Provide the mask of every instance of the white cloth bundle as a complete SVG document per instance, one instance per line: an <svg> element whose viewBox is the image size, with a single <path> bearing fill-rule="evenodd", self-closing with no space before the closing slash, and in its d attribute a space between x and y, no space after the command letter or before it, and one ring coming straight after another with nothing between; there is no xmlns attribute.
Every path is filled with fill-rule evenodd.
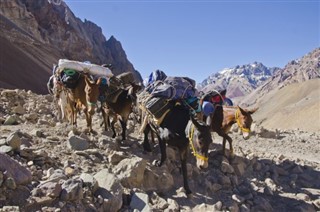
<svg viewBox="0 0 320 212"><path fill-rule="evenodd" d="M88 73L92 75L96 75L98 76L111 78L110 77L114 75L113 74L111 70L109 68L100 66L100 65L93 64L82 62L69 60L67 59L60 59L58 63L58 66L60 70L68 69L72 69L81 72Z"/></svg>

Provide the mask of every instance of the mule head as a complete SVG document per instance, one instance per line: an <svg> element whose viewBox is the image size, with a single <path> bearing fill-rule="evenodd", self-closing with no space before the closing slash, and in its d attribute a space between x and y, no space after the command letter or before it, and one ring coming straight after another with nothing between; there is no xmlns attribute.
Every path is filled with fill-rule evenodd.
<svg viewBox="0 0 320 212"><path fill-rule="evenodd" d="M248 139L250 136L250 130L253 120L251 116L257 109L257 108L252 110L242 109L242 108L238 106L238 108L236 112L235 118L240 129L241 129L242 133L244 139Z"/></svg>
<svg viewBox="0 0 320 212"><path fill-rule="evenodd" d="M96 107L99 95L99 87L101 83L101 78L97 78L99 79L95 81L96 80L91 79L86 75L84 76L85 80L85 92L88 110L88 111L90 114L94 114L95 107Z"/></svg>
<svg viewBox="0 0 320 212"><path fill-rule="evenodd" d="M212 143L212 139L209 126L204 123L204 122L196 120L192 115L191 118L192 123L188 125L188 128L187 133L192 150L197 162L196 163L198 168L200 169L204 169L208 167L208 152L210 143Z"/></svg>
<svg viewBox="0 0 320 212"><path fill-rule="evenodd" d="M130 95L136 98L137 94L142 88L142 86L133 82L129 84L131 85L130 86L128 91L128 95Z"/></svg>

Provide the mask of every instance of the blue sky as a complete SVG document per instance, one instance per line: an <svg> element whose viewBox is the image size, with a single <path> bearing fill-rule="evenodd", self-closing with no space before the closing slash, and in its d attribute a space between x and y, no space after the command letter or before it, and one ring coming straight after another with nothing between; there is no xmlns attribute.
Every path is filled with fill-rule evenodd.
<svg viewBox="0 0 320 212"><path fill-rule="evenodd" d="M144 78L157 69L163 70L169 76L187 76L195 79L197 83L201 82L210 75L223 69L246 64L256 61L261 62L268 67L283 67L290 61L300 57L320 46L320 1L303 0L299 1L287 0L243 1L186 0L182 1L173 0L142 1L137 0L133 1L83 0L67 0L65 1L77 17L92 21L102 28L104 34L107 40L112 35L121 43L128 59Z"/></svg>

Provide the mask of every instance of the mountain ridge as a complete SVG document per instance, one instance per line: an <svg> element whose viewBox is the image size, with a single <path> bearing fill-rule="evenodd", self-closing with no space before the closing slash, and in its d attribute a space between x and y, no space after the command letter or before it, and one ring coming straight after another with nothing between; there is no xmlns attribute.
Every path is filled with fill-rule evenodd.
<svg viewBox="0 0 320 212"><path fill-rule="evenodd" d="M255 62L243 65L238 65L231 68L225 68L218 72L211 75L197 85L197 88L205 92L212 90L218 90L227 89L227 95L231 98L235 98L237 99L249 96L253 96L257 93L259 93L259 89L265 90L267 92L277 88L279 86L280 88L296 82L303 82L311 79L320 78L320 48L315 48L315 49L304 55L300 58L289 61L284 68L274 67L266 67L260 62Z"/></svg>
<svg viewBox="0 0 320 212"><path fill-rule="evenodd" d="M271 77L273 73L280 69L276 67L270 68L267 67L260 62L255 62L243 65L238 65L232 68L225 68L218 72L211 75L202 82L203 83L198 84L198 88L206 92L213 89L218 90L227 89L227 95L232 98L233 97L245 96L251 92L264 82Z"/></svg>
<svg viewBox="0 0 320 212"><path fill-rule="evenodd" d="M81 61L89 61L96 64L104 64L109 63L113 65L113 73L117 75L128 71L133 73L136 81L141 82L142 80L140 73L134 69L132 63L128 60L120 42L113 35L107 40L102 33L102 29L91 21L86 20L83 22L73 14L65 2L62 1L60 5L53 4L45 0L34 1L30 0L2 0L0 7L0 25L3 30L0 33L0 38L2 43L11 43L5 51L1 51L1 73L0 86L6 88L15 88L28 89L41 94L47 93L46 87L46 83L51 73L52 65L57 63L59 59L64 58ZM20 55L20 59L17 59L10 51ZM15 78L25 75L24 80ZM24 74L27 71L29 75ZM35 79L40 78L41 80Z"/></svg>

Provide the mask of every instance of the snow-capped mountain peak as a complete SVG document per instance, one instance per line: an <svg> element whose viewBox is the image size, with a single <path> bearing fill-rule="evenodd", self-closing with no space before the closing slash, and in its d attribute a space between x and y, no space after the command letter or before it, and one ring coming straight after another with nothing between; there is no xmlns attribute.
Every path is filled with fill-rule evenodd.
<svg viewBox="0 0 320 212"><path fill-rule="evenodd" d="M271 77L274 72L280 68L269 68L265 66L259 62L254 62L249 64L243 65L238 65L232 68L225 68L217 73L213 74L206 79L198 85L198 89L202 90L205 92L209 90L216 89L227 89L228 96L233 97L242 96L247 94L256 88L264 82L270 77Z"/></svg>

